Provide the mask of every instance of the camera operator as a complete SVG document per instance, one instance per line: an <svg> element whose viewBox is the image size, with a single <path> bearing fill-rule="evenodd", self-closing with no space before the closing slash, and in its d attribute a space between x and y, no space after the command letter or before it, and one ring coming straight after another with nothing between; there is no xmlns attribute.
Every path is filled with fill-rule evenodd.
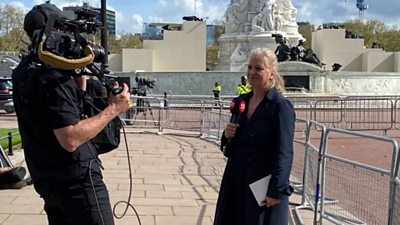
<svg viewBox="0 0 400 225"><path fill-rule="evenodd" d="M105 109L95 116L88 118L83 117L83 103L86 80L85 76L77 76L73 69L60 69L40 59L40 47L35 36L38 32L42 35L46 32L49 22L55 18L59 21L67 19L55 5L45 3L34 7L24 18L24 29L31 39L30 50L29 54L23 58L21 62L13 72L14 96L14 102L25 155L25 159L34 184L35 189L43 199L49 225L114 225L108 192L102 178L101 170L102 166L94 146L89 140L93 139L114 117L128 109L129 101L128 87L125 83L120 94L109 94L108 105ZM81 58L72 58L78 62ZM118 87L118 83L114 83L114 87Z"/></svg>

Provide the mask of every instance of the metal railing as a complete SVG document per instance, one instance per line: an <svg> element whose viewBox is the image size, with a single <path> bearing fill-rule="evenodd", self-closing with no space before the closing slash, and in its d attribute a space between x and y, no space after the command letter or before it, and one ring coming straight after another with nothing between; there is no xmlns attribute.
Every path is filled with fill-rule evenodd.
<svg viewBox="0 0 400 225"><path fill-rule="evenodd" d="M295 107L297 115L301 118L317 121L324 124L328 127L337 128L341 128L350 130L365 131L379 130L385 133L392 128L400 129L400 114L398 110L400 107L400 100L395 96L380 97L366 96L351 96L343 97L335 96L325 97L326 98L321 97L317 98L313 97L300 97L302 98L293 97L289 98L293 103ZM308 112L303 105L303 107L298 107L305 104L304 102L308 102Z"/></svg>
<svg viewBox="0 0 400 225"><path fill-rule="evenodd" d="M398 145L396 140L392 138L354 131L334 128L328 128L327 130L325 147L322 153L321 182L321 200L320 219L324 218L338 224L388 224L393 197L393 185L398 157ZM345 151L358 151L357 157L353 155L352 159L341 157L337 148L334 154L333 149L328 148L337 136L344 136L342 135L368 143L368 146L362 145L362 149L355 145L350 149L345 149ZM384 152L392 152L388 158L386 164L390 165L387 169L367 164L362 161L362 156L367 153L368 148L374 149L374 144L381 146L379 151ZM325 204L325 199L332 199L337 202L334 204Z"/></svg>
<svg viewBox="0 0 400 225"><path fill-rule="evenodd" d="M13 154L14 156L13 151L13 147L12 140L13 136L19 135L19 132L11 133L13 132L7 132L9 133L5 136L0 137L0 140L8 139L8 155L12 156Z"/></svg>
<svg viewBox="0 0 400 225"><path fill-rule="evenodd" d="M390 224L393 225L400 225L400 180L398 177L395 179L394 192L395 192L394 195L393 203L391 214L390 220L391 219Z"/></svg>

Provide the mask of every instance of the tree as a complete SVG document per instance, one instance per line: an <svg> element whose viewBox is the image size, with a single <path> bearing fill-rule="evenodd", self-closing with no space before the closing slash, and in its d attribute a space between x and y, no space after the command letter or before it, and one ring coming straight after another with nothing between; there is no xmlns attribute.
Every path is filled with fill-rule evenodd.
<svg viewBox="0 0 400 225"><path fill-rule="evenodd" d="M6 5L2 7L0 5L0 51L11 51L13 52L18 51L22 48L26 49L29 40L23 29L23 24L25 13L23 9L15 6L10 5Z"/></svg>
<svg viewBox="0 0 400 225"><path fill-rule="evenodd" d="M216 21L213 21L214 27L214 37L213 37L215 41L211 46L207 46L206 53L206 65L209 69L215 66L217 63L219 59L219 44L218 40L220 37L224 32L224 28L223 21L218 20L214 20Z"/></svg>
<svg viewBox="0 0 400 225"><path fill-rule="evenodd" d="M113 36L109 36L108 40L108 44L109 52L112 54L121 54L123 48L136 48L138 49L143 48L143 42L140 36L137 36L130 33L126 33L128 34L124 34L118 39L117 39Z"/></svg>
<svg viewBox="0 0 400 225"><path fill-rule="evenodd" d="M315 29L314 25L313 25L309 23L305 23L305 24L299 26L298 31L306 40L303 45L304 48L307 49L311 48L311 45L312 33Z"/></svg>
<svg viewBox="0 0 400 225"><path fill-rule="evenodd" d="M365 22L358 20L351 20L344 23L345 29L354 33L362 35L364 39L366 47L372 46L373 42L384 48L385 51L390 52L400 51L400 30L395 26L390 28L382 22L377 20L369 20Z"/></svg>

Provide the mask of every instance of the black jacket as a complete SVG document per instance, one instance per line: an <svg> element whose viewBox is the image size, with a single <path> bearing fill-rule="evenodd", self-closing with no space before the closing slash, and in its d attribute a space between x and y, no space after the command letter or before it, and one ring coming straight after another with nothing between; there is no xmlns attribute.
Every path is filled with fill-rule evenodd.
<svg viewBox="0 0 400 225"><path fill-rule="evenodd" d="M287 224L288 212L288 196L291 194L289 184L289 178L292 165L293 155L293 145L295 122L295 115L292 103L274 88L273 88L266 93L264 98L255 111L250 119L246 119L247 110L245 111L240 122L240 127L232 141L234 146L232 154L227 163L221 185L217 206L214 225L220 225L227 224L274 225ZM280 199L281 203L271 208L259 207L249 188L249 184L262 178L270 174L272 175L266 195L270 197ZM253 94L252 92L243 96L246 103L246 110L250 99ZM221 142L223 146L228 142L223 135Z"/></svg>

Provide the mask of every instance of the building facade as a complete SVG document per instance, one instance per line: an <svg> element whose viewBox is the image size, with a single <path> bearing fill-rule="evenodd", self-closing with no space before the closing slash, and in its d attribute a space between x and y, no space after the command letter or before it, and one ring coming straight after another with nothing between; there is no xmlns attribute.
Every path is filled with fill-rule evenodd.
<svg viewBox="0 0 400 225"><path fill-rule="evenodd" d="M112 71L133 72L137 71L158 72L170 72L201 71L206 71L206 21L184 21L180 30L163 30L163 40L143 40L143 49L123 49L121 54L113 54L109 56L109 66Z"/></svg>
<svg viewBox="0 0 400 225"><path fill-rule="evenodd" d="M400 72L400 52L386 52L381 48L369 48L365 47L364 40L363 38L346 35L346 31L342 29L333 28L335 29L327 28L329 29L321 29L312 33L312 48L322 63L326 64L326 69L330 70L332 65L336 63L342 65L341 70L346 71L377 72Z"/></svg>

